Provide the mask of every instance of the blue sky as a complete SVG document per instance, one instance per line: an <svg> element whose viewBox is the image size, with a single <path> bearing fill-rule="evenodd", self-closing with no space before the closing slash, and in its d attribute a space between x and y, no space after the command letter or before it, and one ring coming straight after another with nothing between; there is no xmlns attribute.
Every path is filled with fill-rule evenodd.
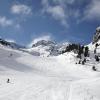
<svg viewBox="0 0 100 100"><path fill-rule="evenodd" d="M91 42L93 34L95 33L95 29L100 25L100 0L0 0L0 37L1 37L8 40L17 42L18 43L24 45L28 45L32 41L35 39L45 38L57 41L58 42L67 41L85 44Z"/></svg>

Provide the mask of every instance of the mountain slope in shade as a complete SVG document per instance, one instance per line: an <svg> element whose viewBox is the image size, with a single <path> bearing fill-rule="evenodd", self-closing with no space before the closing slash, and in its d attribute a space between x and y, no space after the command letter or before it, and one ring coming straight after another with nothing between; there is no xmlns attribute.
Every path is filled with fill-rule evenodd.
<svg viewBox="0 0 100 100"><path fill-rule="evenodd" d="M9 42L5 40L0 38L0 44L4 46L7 46L14 49L18 49L25 48L25 47L17 44L13 42Z"/></svg>

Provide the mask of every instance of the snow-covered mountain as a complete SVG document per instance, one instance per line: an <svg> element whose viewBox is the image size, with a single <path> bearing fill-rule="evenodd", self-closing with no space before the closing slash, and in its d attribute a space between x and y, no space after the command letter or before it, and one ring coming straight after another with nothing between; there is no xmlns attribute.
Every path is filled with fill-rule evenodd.
<svg viewBox="0 0 100 100"><path fill-rule="evenodd" d="M36 47L41 45L42 46L55 46L56 44L57 43L47 40L49 41L45 40L39 40L41 41L36 41L38 42L34 43L32 47Z"/></svg>
<svg viewBox="0 0 100 100"><path fill-rule="evenodd" d="M100 51L100 45L99 47L100 40L98 39L94 44L92 43L84 47L84 48L76 44L72 44L68 42L58 44L54 42L45 40L38 41L34 43L32 47L28 49L20 47L20 46L15 44L1 39L0 42L0 100L100 100L100 61L96 61L95 56L98 56ZM85 57L83 53L87 50L87 46L89 47L89 52L88 50L89 55ZM81 50L81 57L79 58L76 56L79 55ZM84 64L81 62L85 59L86 60ZM95 65L96 70L92 69ZM77 50L77 53L74 53L75 49ZM46 57L49 55L54 55L52 56ZM93 51L96 49L96 52ZM60 52L64 51L64 53ZM58 56L53 56L56 55ZM45 57L40 57L43 56ZM9 78L9 83L8 81Z"/></svg>
<svg viewBox="0 0 100 100"><path fill-rule="evenodd" d="M68 42L60 44L58 44L52 41L44 40L39 40L41 41L37 41L37 42L33 44L31 48L27 49L29 53L34 54L32 55L37 54L39 56L56 56L62 53L62 51L66 49L66 47L70 44Z"/></svg>
<svg viewBox="0 0 100 100"><path fill-rule="evenodd" d="M0 45L0 100L100 100L100 73L92 70L92 66L94 65L99 67L100 65L99 63L95 63L93 60L89 61L84 65L80 64L76 64L76 61L77 63L79 59L76 56L78 55L73 52L67 52L63 54L56 56L45 57L35 56L29 54L25 52L21 51L17 49L13 49L8 47L9 46ZM9 83L6 82L9 77Z"/></svg>
<svg viewBox="0 0 100 100"><path fill-rule="evenodd" d="M96 50L97 53L100 54L100 27L98 27L97 26L96 31L93 37L93 41L88 45L89 49L93 52Z"/></svg>
<svg viewBox="0 0 100 100"><path fill-rule="evenodd" d="M58 44L55 42L48 40L40 40L34 43L33 43L31 48L28 48L24 46L22 46L13 42L9 42L3 39L0 39L0 43L1 45L9 47L13 49L17 49L31 54L35 56L47 56L45 57L50 56L57 56L61 54L63 50L64 51L66 48L70 43L68 42L66 42Z"/></svg>

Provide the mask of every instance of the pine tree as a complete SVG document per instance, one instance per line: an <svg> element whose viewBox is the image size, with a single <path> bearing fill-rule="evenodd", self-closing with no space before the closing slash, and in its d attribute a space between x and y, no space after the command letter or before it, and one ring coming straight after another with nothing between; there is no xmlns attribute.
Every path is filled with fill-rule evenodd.
<svg viewBox="0 0 100 100"><path fill-rule="evenodd" d="M87 45L85 48L84 56L87 57L89 56L89 49Z"/></svg>

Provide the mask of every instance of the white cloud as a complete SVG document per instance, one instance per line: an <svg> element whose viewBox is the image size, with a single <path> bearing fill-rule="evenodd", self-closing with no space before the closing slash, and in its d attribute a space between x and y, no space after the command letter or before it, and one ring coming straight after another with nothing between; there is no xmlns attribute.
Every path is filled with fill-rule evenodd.
<svg viewBox="0 0 100 100"><path fill-rule="evenodd" d="M84 19L90 19L88 20L94 19L98 20L99 19L100 21L100 0L92 0L92 1L88 6L84 13Z"/></svg>
<svg viewBox="0 0 100 100"><path fill-rule="evenodd" d="M69 4L73 4L75 0L51 0L56 3L63 4L63 5L66 4L64 5Z"/></svg>
<svg viewBox="0 0 100 100"><path fill-rule="evenodd" d="M0 24L2 27L11 26L13 25L13 20L9 19L8 20L5 16L1 17L3 16L0 16Z"/></svg>
<svg viewBox="0 0 100 100"><path fill-rule="evenodd" d="M47 41L52 40L50 35L47 35L39 37L33 39L32 41L28 46L28 47L32 47L33 44L39 42L37 41L46 40Z"/></svg>
<svg viewBox="0 0 100 100"><path fill-rule="evenodd" d="M16 29L20 29L21 28L20 24L16 24L15 27Z"/></svg>
<svg viewBox="0 0 100 100"><path fill-rule="evenodd" d="M51 14L52 16L53 17L58 20L62 20L65 19L66 15L65 17L64 9L60 6L55 6L53 7L48 7L47 12Z"/></svg>
<svg viewBox="0 0 100 100"><path fill-rule="evenodd" d="M66 26L67 28L67 20L66 22L67 14L66 16L65 11L63 7L63 6L60 5L52 6L49 4L48 0L42 0L43 9L43 13L46 13L52 16L52 18L54 18L56 20L60 21L62 25Z"/></svg>
<svg viewBox="0 0 100 100"><path fill-rule="evenodd" d="M14 14L21 14L28 15L32 14L32 10L29 6L22 4L16 4L11 7L11 12Z"/></svg>
<svg viewBox="0 0 100 100"><path fill-rule="evenodd" d="M20 29L21 26L20 25L17 21L13 19L9 19L5 16L0 16L0 26L4 27L8 27L8 26L16 29Z"/></svg>
<svg viewBox="0 0 100 100"><path fill-rule="evenodd" d="M48 0L42 0L42 4L45 8L49 6L49 4Z"/></svg>
<svg viewBox="0 0 100 100"><path fill-rule="evenodd" d="M68 27L69 26L69 22L72 20L73 20L77 23L75 24L79 23L84 20L89 19L89 20L95 18L95 19L99 19L100 21L100 0L50 0L52 1L46 0L42 0L43 9L43 13L44 12L52 16L52 18L53 18L59 21L60 23L61 21L61 24ZM83 7L85 8L82 8Z"/></svg>

